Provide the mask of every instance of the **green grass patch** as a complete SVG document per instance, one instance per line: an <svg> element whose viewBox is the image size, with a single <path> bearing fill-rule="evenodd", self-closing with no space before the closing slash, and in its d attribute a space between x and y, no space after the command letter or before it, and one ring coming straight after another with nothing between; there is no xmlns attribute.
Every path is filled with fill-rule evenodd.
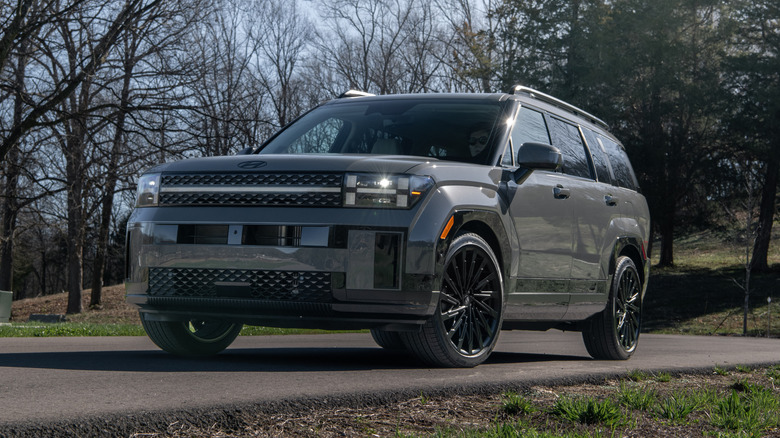
<svg viewBox="0 0 780 438"><path fill-rule="evenodd" d="M656 404L657 398L657 393L655 390L646 388L629 385L621 383L618 395L618 402L622 405L635 410L648 411Z"/></svg>
<svg viewBox="0 0 780 438"><path fill-rule="evenodd" d="M763 432L778 427L780 421L777 410L778 404L778 397L769 389L758 386L753 386L748 391L742 392L733 389L731 394L718 402L712 410L712 421L714 425L730 431L743 432L750 436L762 436Z"/></svg>
<svg viewBox="0 0 780 438"><path fill-rule="evenodd" d="M728 370L720 367L719 366L715 366L713 372L718 375L723 376L727 376L730 374Z"/></svg>
<svg viewBox="0 0 780 438"><path fill-rule="evenodd" d="M414 438L421 437L444 438L589 438L600 437L600 434L594 434L586 432L582 433L574 431L557 428L551 428L548 430L543 430L526 423L521 420L514 423L497 422L492 427L480 430L472 429L458 429L454 428L436 429L434 433L430 434L410 434L396 433L395 438Z"/></svg>
<svg viewBox="0 0 780 438"><path fill-rule="evenodd" d="M507 415L526 415L534 412L537 410L533 403L526 398L514 392L508 392L503 395L503 400L501 408L501 412Z"/></svg>
<svg viewBox="0 0 780 438"><path fill-rule="evenodd" d="M698 408L699 404L697 399L684 393L678 392L660 400L656 407L656 414L661 418L667 419L677 423L684 422L691 413Z"/></svg>
<svg viewBox="0 0 780 438"><path fill-rule="evenodd" d="M639 382L647 380L652 376L650 374L641 370L635 369L628 372L626 376L627 379L634 382Z"/></svg>
<svg viewBox="0 0 780 438"><path fill-rule="evenodd" d="M779 381L780 379L780 365L776 365L771 367L766 371L767 376L774 381Z"/></svg>
<svg viewBox="0 0 780 438"><path fill-rule="evenodd" d="M76 322L46 323L33 322L26 322L0 326L0 337L78 337L101 336L145 336L146 334L142 326L133 324L103 324ZM304 334L315 334L341 333L345 331L335 331L304 329L297 329L251 326L245 326L239 335L247 336L287 335ZM352 331L356 332L368 332L366 331Z"/></svg>
<svg viewBox="0 0 780 438"><path fill-rule="evenodd" d="M577 422L588 425L599 424L603 424L610 427L618 425L622 419L622 413L620 408L616 403L609 399L602 400L600 401L590 397L578 397L574 398L566 397L561 397L555 403L552 408L551 413L559 417L573 422Z"/></svg>
<svg viewBox="0 0 780 438"><path fill-rule="evenodd" d="M28 323L15 323L8 325L0 326L0 337L63 337L70 336L74 337L85 336L145 336L143 328L137 325L129 324L103 324L81 323L66 322L58 323L48 323L30 322Z"/></svg>

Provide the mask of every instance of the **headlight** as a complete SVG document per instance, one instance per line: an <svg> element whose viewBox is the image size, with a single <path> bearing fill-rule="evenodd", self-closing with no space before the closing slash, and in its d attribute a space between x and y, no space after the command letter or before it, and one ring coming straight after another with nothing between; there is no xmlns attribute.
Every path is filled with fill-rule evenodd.
<svg viewBox="0 0 780 438"><path fill-rule="evenodd" d="M156 173L144 174L139 179L137 190L136 202L135 207L142 207L157 206L159 197L160 174Z"/></svg>
<svg viewBox="0 0 780 438"><path fill-rule="evenodd" d="M346 174L344 181L344 206L349 207L405 208L409 208L419 201L434 184L433 179L427 176L405 175L396 175Z"/></svg>

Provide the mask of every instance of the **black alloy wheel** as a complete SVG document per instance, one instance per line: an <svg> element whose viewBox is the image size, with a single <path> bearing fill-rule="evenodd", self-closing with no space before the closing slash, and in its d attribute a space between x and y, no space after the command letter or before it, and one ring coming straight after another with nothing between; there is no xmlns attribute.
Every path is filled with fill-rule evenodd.
<svg viewBox="0 0 780 438"><path fill-rule="evenodd" d="M613 360L626 360L635 352L639 339L641 327L642 301L642 283L635 264L629 257L622 256L617 259L608 302L605 310L589 320L582 333L585 345L590 355L596 359Z"/></svg>
<svg viewBox="0 0 780 438"><path fill-rule="evenodd" d="M490 246L478 235L469 233L456 237L449 248L445 263L439 302L435 313L418 333L404 334L404 339L409 349L425 362L434 366L455 367L473 367L484 361L494 348L500 332L503 310L503 282L498 262Z"/></svg>
<svg viewBox="0 0 780 438"><path fill-rule="evenodd" d="M617 295L613 303L614 307L613 314L614 321L613 325L617 335L618 342L623 350L627 352L632 352L636 347L639 337L641 309L640 305L641 283L637 272L634 267L633 269L624 269L623 274L619 279L619 285L615 295Z"/></svg>

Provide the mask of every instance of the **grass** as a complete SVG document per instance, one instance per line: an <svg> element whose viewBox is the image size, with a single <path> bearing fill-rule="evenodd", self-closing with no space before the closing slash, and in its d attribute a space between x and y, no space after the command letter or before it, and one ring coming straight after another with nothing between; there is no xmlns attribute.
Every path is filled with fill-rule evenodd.
<svg viewBox="0 0 780 438"><path fill-rule="evenodd" d="M515 415L526 415L534 412L537 410L528 399L514 392L508 392L504 394L504 400L501 409L502 414L517 416Z"/></svg>
<svg viewBox="0 0 780 438"><path fill-rule="evenodd" d="M713 372L718 375L723 376L727 376L730 374L729 371L725 369L718 366L715 366Z"/></svg>
<svg viewBox="0 0 780 438"><path fill-rule="evenodd" d="M103 324L72 322L52 323L26 322L0 326L0 337L26 337L101 336L146 336L145 330L139 325L131 324ZM253 326L245 326L240 333L241 336L254 336L333 333L333 331L306 329L295 329Z"/></svg>
<svg viewBox="0 0 780 438"><path fill-rule="evenodd" d="M744 432L749 436L761 436L764 431L777 427L780 423L780 417L777 411L780 401L773 390L751 383L744 391L733 390L729 395L718 402L712 411L713 424L723 429L735 432Z"/></svg>
<svg viewBox="0 0 780 438"><path fill-rule="evenodd" d="M656 390L628 385L622 382L618 394L618 401L621 405L634 410L648 411L656 404L658 396Z"/></svg>
<svg viewBox="0 0 780 438"><path fill-rule="evenodd" d="M658 401L655 410L656 414L661 418L667 419L679 423L685 421L688 416L697 408L699 404L697 398L691 396L686 393L680 392L676 392Z"/></svg>
<svg viewBox="0 0 780 438"><path fill-rule="evenodd" d="M780 389L773 385L773 374L780 369L778 365L764 369L755 369L739 375L721 374L669 376L669 380L663 382L651 377L637 381L629 375L599 384L544 388L529 391L521 395L515 392L504 392L495 399L492 418L489 409L471 413L464 409L454 410L450 404L434 397L425 406L425 410L434 410L439 405L441 410L448 413L458 412L454 419L443 419L433 432L418 430L409 434L400 423L392 434L377 428L379 436L457 438L555 437L687 436L746 437L778 436L780 432ZM435 419L437 412L415 412L416 417ZM485 425L477 426L473 425L474 418L486 419ZM471 407L473 402L462 404ZM456 419L465 419L460 424Z"/></svg>
<svg viewBox="0 0 780 438"><path fill-rule="evenodd" d="M659 260L660 246L657 241L653 248L651 275L644 304L644 331L655 333L700 335L725 334L729 335L742 334L744 290L740 287L745 277L744 260L744 246L734 245L733 240L727 233L706 230L691 233L676 239L674 248L675 266L671 268L660 268L656 266ZM777 243L780 236L780 222L773 227L773 239L770 244L769 260L774 272L759 274L751 273L751 295L748 318L748 334L754 336L767 336L780 337L780 248ZM767 303L767 298L772 298L773 303Z"/></svg>
<svg viewBox="0 0 780 438"><path fill-rule="evenodd" d="M145 336L143 328L137 325L127 324L104 324L82 323L67 322L61 323L43 323L29 322L27 323L16 323L8 325L0 326L0 337L52 337L75 336Z"/></svg>
<svg viewBox="0 0 780 438"><path fill-rule="evenodd" d="M623 419L622 412L617 404L610 399L600 400L596 400L590 397L580 398L561 397L557 400L552 409L551 413L562 418L573 422L577 422L588 425L599 424L604 424L611 427L616 425Z"/></svg>

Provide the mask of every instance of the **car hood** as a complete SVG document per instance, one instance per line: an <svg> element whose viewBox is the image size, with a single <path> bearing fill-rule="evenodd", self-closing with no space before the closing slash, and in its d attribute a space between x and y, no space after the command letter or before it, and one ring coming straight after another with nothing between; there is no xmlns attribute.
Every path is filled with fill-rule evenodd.
<svg viewBox="0 0 780 438"><path fill-rule="evenodd" d="M184 173L196 172L221 173L250 172L276 173L297 172L370 172L393 173L407 173L416 167L427 167L426 164L440 162L436 159L423 157L338 154L331 155L249 155L195 158L162 164L147 170L147 172Z"/></svg>

